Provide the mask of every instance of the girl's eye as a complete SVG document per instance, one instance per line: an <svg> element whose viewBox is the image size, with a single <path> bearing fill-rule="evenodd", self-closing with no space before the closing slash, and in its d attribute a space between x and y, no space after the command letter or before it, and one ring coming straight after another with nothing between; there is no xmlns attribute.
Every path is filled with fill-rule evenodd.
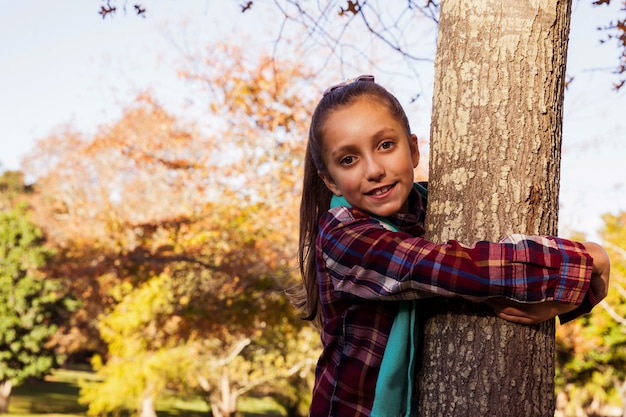
<svg viewBox="0 0 626 417"><path fill-rule="evenodd" d="M353 163L354 161L354 157L352 156L346 156L340 160L340 164L343 165L349 165Z"/></svg>
<svg viewBox="0 0 626 417"><path fill-rule="evenodd" d="M381 148L387 150L385 149L390 149L393 145L393 141L386 141L381 144Z"/></svg>

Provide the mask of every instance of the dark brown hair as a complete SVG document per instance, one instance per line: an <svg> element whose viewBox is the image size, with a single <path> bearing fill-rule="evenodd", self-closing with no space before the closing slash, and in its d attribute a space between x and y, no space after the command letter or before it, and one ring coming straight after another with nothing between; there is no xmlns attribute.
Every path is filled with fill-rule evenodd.
<svg viewBox="0 0 626 417"><path fill-rule="evenodd" d="M305 319L312 320L318 325L322 325L322 315L317 276L315 245L318 234L318 225L321 215L329 209L332 195L317 172L326 172L326 167L322 158L324 143L324 136L325 124L330 114L361 99L366 99L379 104L385 108L399 121L406 131L407 137L411 136L409 123L405 112L398 100L392 94L372 80L361 80L352 82L337 88L324 95L314 111L311 122L307 147L305 156L302 195L300 211L299 252L299 265L303 281L301 289L292 294L292 299L294 303L302 312Z"/></svg>

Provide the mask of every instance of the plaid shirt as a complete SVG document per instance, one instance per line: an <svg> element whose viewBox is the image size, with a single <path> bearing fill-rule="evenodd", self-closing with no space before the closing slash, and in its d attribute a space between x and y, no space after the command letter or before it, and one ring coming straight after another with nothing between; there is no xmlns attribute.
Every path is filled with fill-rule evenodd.
<svg viewBox="0 0 626 417"><path fill-rule="evenodd" d="M550 300L582 305L560 320L565 321L589 311L597 302L589 290L592 260L579 243L557 238L515 235L499 243L479 242L469 247L452 240L445 244L434 244L423 239L423 210L420 199L413 196L413 214L397 215L387 218L400 232L388 231L384 223L357 209L342 207L333 208L321 217L316 245L318 276L324 323L321 335L323 351L317 366L310 416L338 417L369 416L373 404L376 381L392 324L397 311L397 300L417 299L435 296L460 296L475 302L491 297L505 297L522 302L535 302Z"/></svg>

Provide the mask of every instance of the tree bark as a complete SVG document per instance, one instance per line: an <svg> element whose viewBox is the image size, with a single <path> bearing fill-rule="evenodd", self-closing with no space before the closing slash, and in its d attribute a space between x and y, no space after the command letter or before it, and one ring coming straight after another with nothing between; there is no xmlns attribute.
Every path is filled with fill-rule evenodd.
<svg viewBox="0 0 626 417"><path fill-rule="evenodd" d="M485 239L495 241L510 233L557 234L557 220L562 126L562 109L571 0L520 0L512 2L489 0L442 0L436 60L432 119L427 238L439 242L454 239L467 243ZM551 416L554 412L554 320L534 326L515 325L496 318L485 306L454 300L435 299L425 306L429 314L424 325L424 349L418 384L421 416Z"/></svg>

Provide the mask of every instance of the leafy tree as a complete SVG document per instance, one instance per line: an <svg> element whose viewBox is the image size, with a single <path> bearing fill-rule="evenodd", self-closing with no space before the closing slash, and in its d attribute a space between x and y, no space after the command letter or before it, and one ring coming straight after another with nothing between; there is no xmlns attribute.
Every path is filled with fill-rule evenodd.
<svg viewBox="0 0 626 417"><path fill-rule="evenodd" d="M296 326L286 321L283 325L272 328L275 335L268 332L271 337L264 335L262 340L257 341L257 345L261 347L272 345L276 346L272 356L267 357L264 367L268 369L276 369L271 384L258 384L252 391L261 395L269 395L286 410L287 417L298 417L308 415L311 398L311 390L314 380L314 368L316 360L321 352L319 344L319 332L311 326Z"/></svg>
<svg viewBox="0 0 626 417"><path fill-rule="evenodd" d="M0 176L0 211L6 211L11 209L16 204L16 200L25 195L30 193L32 187L25 184L22 171L8 171L4 171Z"/></svg>
<svg viewBox="0 0 626 417"><path fill-rule="evenodd" d="M569 325L560 327L557 332L557 384L562 390L560 395L565 401L559 412L562 417L585 415L626 415L626 249L626 212L615 215L608 214L604 216L605 225L601 233L612 262L611 279L611 288L607 297L601 304L602 309L597 309L590 315Z"/></svg>
<svg viewBox="0 0 626 417"><path fill-rule="evenodd" d="M56 365L62 362L63 358L56 353L50 342L51 337L57 330L55 319L63 310L70 307L60 282L46 278L39 270L44 265L52 253L45 247L41 231L29 221L26 206L21 204L9 211L0 211L0 412L6 412L12 387L20 384L32 377L37 378L43 377Z"/></svg>
<svg viewBox="0 0 626 417"><path fill-rule="evenodd" d="M100 322L101 333L109 348L107 363L95 363L103 382L87 384L82 389L82 401L89 404L89 413L95 415L126 409L139 409L143 416L152 415L149 409L166 387L183 393L200 391L205 394L214 416L227 416L236 411L237 397L262 384L270 386L282 376L294 374L312 361L310 345L304 357L287 358L277 350L297 333L301 325L292 314L291 307L269 274L277 271L267 267L262 246L267 240L266 231L252 229L253 219L236 207L237 218L223 216L230 210L213 207L198 219L187 224L190 230L179 232L173 246L194 254L195 261L186 261L172 253L166 272L152 278L134 289L129 284L119 289L122 299ZM303 364L294 364L295 359Z"/></svg>
<svg viewBox="0 0 626 417"><path fill-rule="evenodd" d="M168 277L164 274L142 284L135 290L128 288L119 290L127 293L110 313L103 317L99 324L104 341L108 344L108 358L105 364L99 355L94 358L93 365L102 382L83 383L82 387L80 401L88 405L88 415L100 415L125 410L140 410L140 416L154 416L154 400L165 388L168 382L178 377L187 356L181 349L176 349L176 340L168 341L167 334L175 330L175 320L167 320L171 313L173 296L165 284Z"/></svg>

